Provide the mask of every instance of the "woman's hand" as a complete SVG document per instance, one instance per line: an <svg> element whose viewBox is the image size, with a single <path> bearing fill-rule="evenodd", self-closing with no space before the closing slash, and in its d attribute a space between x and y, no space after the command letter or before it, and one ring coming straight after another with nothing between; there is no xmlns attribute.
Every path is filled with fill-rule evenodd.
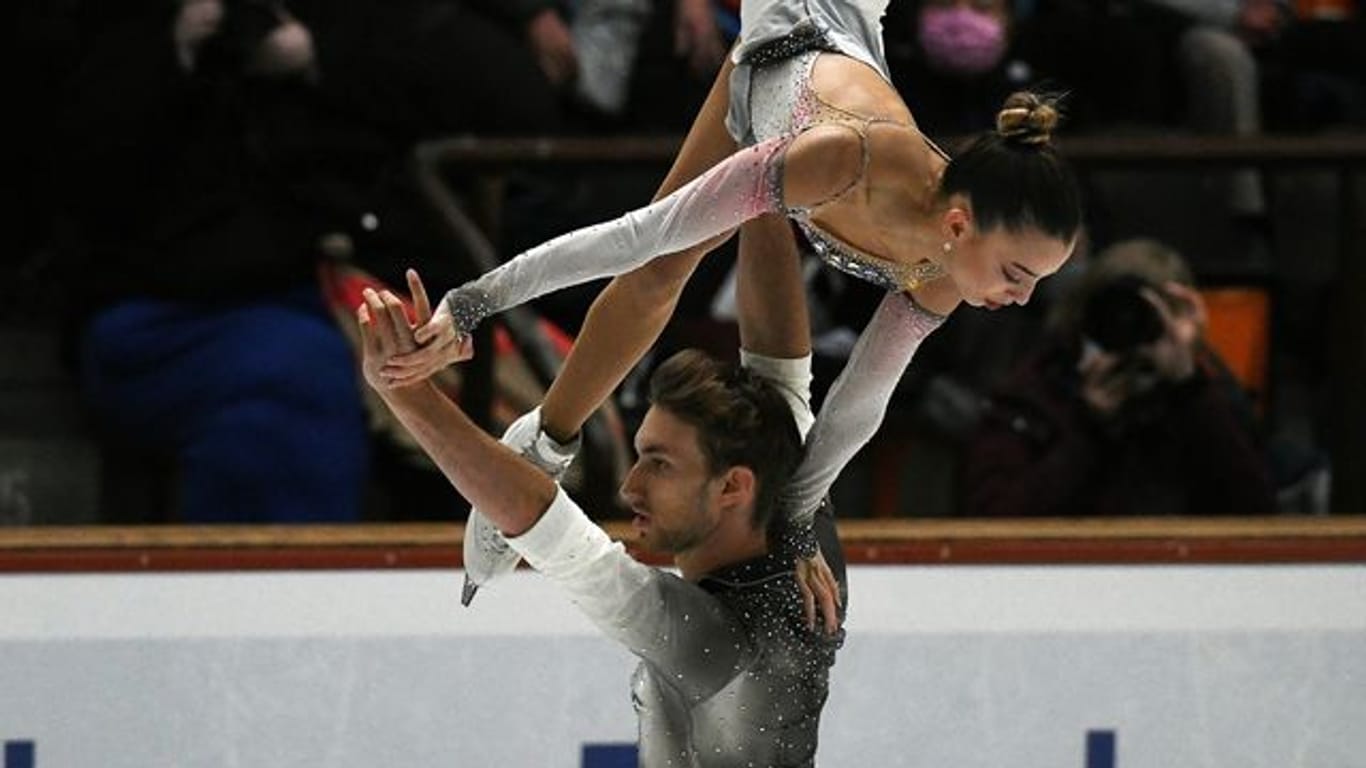
<svg viewBox="0 0 1366 768"><path fill-rule="evenodd" d="M446 366L473 358L472 340L466 335L457 333L450 315L443 302L433 314L428 296L417 272L409 268L406 275L414 306L415 320L413 335L417 347L390 357L378 371L382 387L390 388L404 387L423 381Z"/></svg>
<svg viewBox="0 0 1366 768"><path fill-rule="evenodd" d="M839 630L839 609L842 605L838 583L822 554L818 551L811 559L797 559L795 567L795 576L802 596L803 606L808 628L815 632L816 626L816 614L818 605L826 633L833 635Z"/></svg>

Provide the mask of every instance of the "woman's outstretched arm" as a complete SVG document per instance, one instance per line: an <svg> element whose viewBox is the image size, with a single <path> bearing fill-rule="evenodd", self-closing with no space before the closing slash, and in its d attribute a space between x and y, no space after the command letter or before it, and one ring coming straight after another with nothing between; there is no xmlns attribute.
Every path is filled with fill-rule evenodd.
<svg viewBox="0 0 1366 768"><path fill-rule="evenodd" d="M898 382L923 340L941 325L945 318L924 310L905 293L888 293L861 335L844 369L831 388L819 412L807 441L806 454L781 502L793 532L809 533L815 511L839 474L857 452L871 439L882 422ZM814 538L793 543L799 555L814 555Z"/></svg>

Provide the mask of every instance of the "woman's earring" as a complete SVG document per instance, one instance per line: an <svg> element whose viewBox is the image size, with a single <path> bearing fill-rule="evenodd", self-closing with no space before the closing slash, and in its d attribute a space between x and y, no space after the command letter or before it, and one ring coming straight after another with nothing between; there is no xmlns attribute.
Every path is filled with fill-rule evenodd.
<svg viewBox="0 0 1366 768"><path fill-rule="evenodd" d="M951 252L953 248L952 241L945 241L942 246L943 252L947 253Z"/></svg>

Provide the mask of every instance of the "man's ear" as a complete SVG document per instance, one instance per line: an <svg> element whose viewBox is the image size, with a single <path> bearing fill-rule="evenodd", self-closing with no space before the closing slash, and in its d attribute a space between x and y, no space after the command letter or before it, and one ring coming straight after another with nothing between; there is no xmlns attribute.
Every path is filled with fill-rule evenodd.
<svg viewBox="0 0 1366 768"><path fill-rule="evenodd" d="M741 507L755 502L757 491L757 479L752 469L746 466L738 465L728 469L722 476L721 503Z"/></svg>

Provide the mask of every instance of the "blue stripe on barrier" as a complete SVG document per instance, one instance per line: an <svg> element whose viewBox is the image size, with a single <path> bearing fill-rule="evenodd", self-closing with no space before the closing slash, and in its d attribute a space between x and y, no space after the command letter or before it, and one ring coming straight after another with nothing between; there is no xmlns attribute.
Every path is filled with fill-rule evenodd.
<svg viewBox="0 0 1366 768"><path fill-rule="evenodd" d="M636 768L638 761L638 750L636 744L587 744L583 746L581 768Z"/></svg>
<svg viewBox="0 0 1366 768"><path fill-rule="evenodd" d="M4 743L4 757L3 768L34 768L35 745L33 741L9 741Z"/></svg>
<svg viewBox="0 0 1366 768"><path fill-rule="evenodd" d="M1115 768L1116 760L1116 735L1114 731L1096 731L1087 731L1086 738L1086 768Z"/></svg>

